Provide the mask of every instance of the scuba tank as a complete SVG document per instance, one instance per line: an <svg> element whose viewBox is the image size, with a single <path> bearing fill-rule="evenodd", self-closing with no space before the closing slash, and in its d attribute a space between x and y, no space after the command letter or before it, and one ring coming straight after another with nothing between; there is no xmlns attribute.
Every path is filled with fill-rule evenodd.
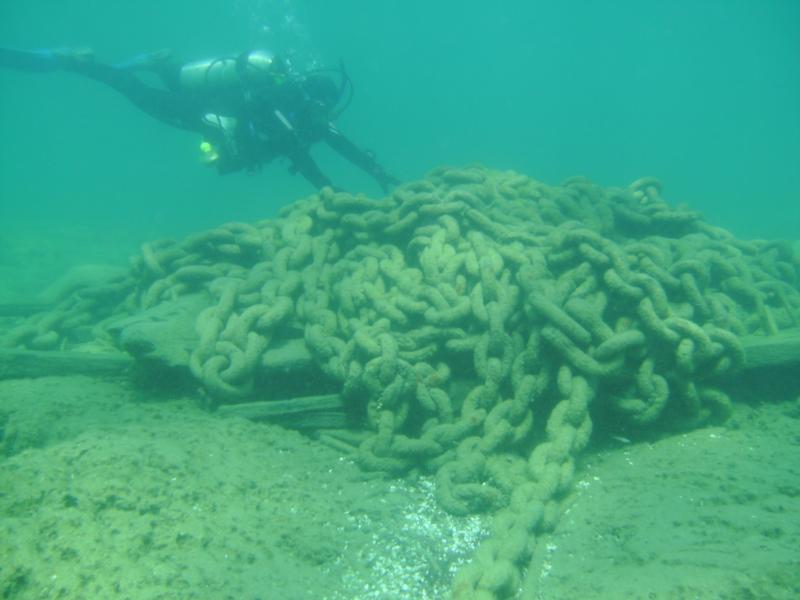
<svg viewBox="0 0 800 600"><path fill-rule="evenodd" d="M186 90L205 91L233 87L248 83L272 82L278 84L282 83L285 78L285 68L272 52L265 50L253 50L234 57L227 57L195 61L185 65L180 69L179 79L181 86Z"/></svg>

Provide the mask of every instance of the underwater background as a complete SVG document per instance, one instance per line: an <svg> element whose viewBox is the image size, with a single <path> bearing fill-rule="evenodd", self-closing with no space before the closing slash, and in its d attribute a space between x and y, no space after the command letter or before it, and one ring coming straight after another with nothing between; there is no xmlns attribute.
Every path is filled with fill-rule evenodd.
<svg viewBox="0 0 800 600"><path fill-rule="evenodd" d="M473 1L255 0L30 1L0 3L0 46L23 48L88 46L101 61L118 62L142 52L168 47L187 60L237 53L248 48L271 47L311 66L345 64L355 84L354 100L337 124L357 143L374 151L385 168L405 181L419 178L436 165L478 162L494 168L513 169L554 185L571 175L584 175L602 185L624 185L645 174L661 178L671 202L683 202L739 237L795 238L800 230L800 69L800 4L791 0L734 0L608 3L585 0L489 3ZM30 75L0 70L0 220L30 225L81 224L122 241L180 234L232 220L252 220L273 214L276 208L313 191L306 182L289 174L285 164L271 164L261 174L220 176L200 164L197 137L154 121L110 89L70 74ZM314 151L324 172L347 189L378 195L373 183L322 147Z"/></svg>
<svg viewBox="0 0 800 600"><path fill-rule="evenodd" d="M91 47L99 61L114 63L164 47L188 61L271 47L305 70L344 64L356 88L352 103L336 124L359 146L373 150L382 166L405 182L419 180L437 166L479 163L490 169L513 170L552 186L579 174L606 188L651 175L664 182L663 198L680 219L698 210L708 224L731 231L730 246L743 249L773 288L790 292L767 297L779 327L755 307L741 318L754 330L793 330L798 350L798 274L779 287L773 274L787 265L800 275L800 3L790 0L473 2L405 0L171 0L7 1L0 3L0 48ZM298 432L211 412L198 381L75 375L13 376L13 358L36 346L23 336L0 352L0 598L52 598L438 600L449 597L453 575L491 534L485 514L452 515L440 507L430 476L397 480L368 474L338 451ZM785 458L797 452L800 379L792 368L726 382L739 393L724 426L716 422L677 433L656 427L629 437L598 418L591 450L579 461L562 520L533 556L528 571L537 589L523 598L771 598L788 600L799 595L800 467ZM154 121L114 91L70 73L30 74L0 69L0 347L26 325L22 314L1 312L70 288L70 268L102 263L128 267L149 292L158 288L147 269L178 248L226 222L259 222L315 190L279 160L256 173L221 176L201 163L200 137ZM326 175L350 192L381 196L373 180L323 146L312 151ZM78 336L65 325L52 349L96 351L111 335L78 318ZM690 222L684 257L708 249ZM469 170L434 174L432 182L471 176ZM270 382L267 393L280 398L292 392ZM751 238L794 240L792 244L743 242Z"/></svg>

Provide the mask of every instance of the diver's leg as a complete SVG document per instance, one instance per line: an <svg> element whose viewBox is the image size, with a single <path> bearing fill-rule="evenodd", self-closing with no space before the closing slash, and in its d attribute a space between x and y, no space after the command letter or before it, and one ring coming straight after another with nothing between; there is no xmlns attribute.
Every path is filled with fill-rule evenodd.
<svg viewBox="0 0 800 600"><path fill-rule="evenodd" d="M96 62L89 51L65 49L27 51L0 49L0 66L31 72L50 72L60 70L73 72L102 83L118 91L136 106L153 117L171 126L194 131L203 131L204 127L200 121L201 117L189 98L175 91L158 89L148 86L128 70Z"/></svg>
<svg viewBox="0 0 800 600"><path fill-rule="evenodd" d="M158 89L147 85L140 80L132 72L112 66L92 61L87 63L82 61L69 64L65 69L79 74L109 86L121 93L136 106L153 117L172 126L193 131L198 131L203 129L198 112L189 98L182 94L169 90Z"/></svg>
<svg viewBox="0 0 800 600"><path fill-rule="evenodd" d="M173 91L160 89L148 86L140 80L131 72L108 65L96 62L74 63L65 69L80 74L109 86L122 94L137 107L151 116L171 126L192 131L200 131L204 129L200 121L198 113L194 108L190 99L184 95Z"/></svg>
<svg viewBox="0 0 800 600"><path fill-rule="evenodd" d="M155 51L143 53L135 56L125 61L114 65L115 67L133 72L149 72L157 75L168 89L177 90L180 88L179 77L181 66L174 58L170 49L163 49Z"/></svg>
<svg viewBox="0 0 800 600"><path fill-rule="evenodd" d="M159 68L163 64L171 61L172 53L170 49L162 49L157 51L141 53L125 61L115 64L114 67L136 71L152 71L156 72Z"/></svg>

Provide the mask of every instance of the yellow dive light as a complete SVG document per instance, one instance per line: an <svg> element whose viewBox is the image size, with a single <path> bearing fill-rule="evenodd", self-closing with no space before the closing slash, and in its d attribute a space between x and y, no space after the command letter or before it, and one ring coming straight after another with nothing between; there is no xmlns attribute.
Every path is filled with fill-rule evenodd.
<svg viewBox="0 0 800 600"><path fill-rule="evenodd" d="M205 164L211 164L219 159L219 155L214 147L209 141L203 140L200 144L200 149L202 154L201 159Z"/></svg>

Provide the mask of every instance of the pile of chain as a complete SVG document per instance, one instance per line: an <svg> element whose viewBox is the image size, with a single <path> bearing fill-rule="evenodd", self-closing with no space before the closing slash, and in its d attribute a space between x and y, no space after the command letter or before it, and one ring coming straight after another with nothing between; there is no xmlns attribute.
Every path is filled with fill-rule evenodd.
<svg viewBox="0 0 800 600"><path fill-rule="evenodd" d="M229 224L178 242L147 243L132 270L124 301L112 305L85 295L59 308L58 317L44 315L28 321L7 339L15 346L65 345L74 323L96 322L111 312L129 312L203 289L213 301L197 318L198 344L191 357L191 371L217 403L236 402L257 395L257 378L265 351L279 340L301 336L327 380L336 380L351 412L361 417L369 434L352 453L365 468L396 474L417 467L436 474L438 501L451 513L493 512L492 533L454 583L454 598L509 598L517 595L538 535L553 528L559 516L559 500L573 480L575 460L593 432L590 412L610 414L630 428L654 427L665 420L693 426L727 417L731 400L714 382L744 361L739 337L798 325L800 258L788 243L740 241L689 211L672 208L661 199L658 181L643 178L625 189L603 188L578 177L554 188L514 173L475 168L442 168L380 200L327 190L285 208L278 218L253 224Z"/></svg>

